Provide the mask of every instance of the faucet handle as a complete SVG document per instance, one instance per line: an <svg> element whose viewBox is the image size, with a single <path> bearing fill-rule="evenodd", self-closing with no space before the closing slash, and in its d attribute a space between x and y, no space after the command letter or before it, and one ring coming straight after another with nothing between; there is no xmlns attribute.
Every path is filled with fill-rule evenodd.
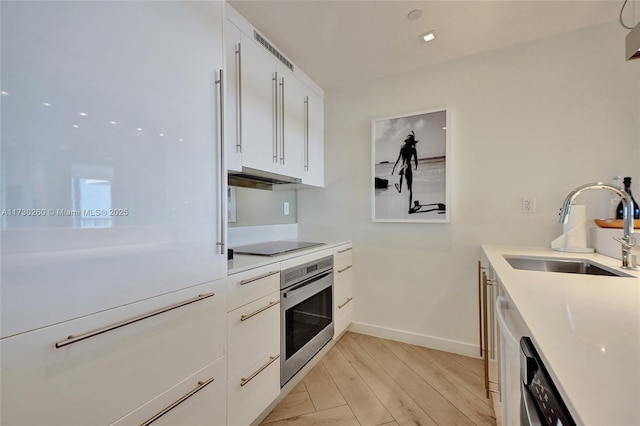
<svg viewBox="0 0 640 426"><path fill-rule="evenodd" d="M617 241L623 245L628 250L637 245L635 237L630 237L627 239L625 239L621 237L613 237L613 239Z"/></svg>

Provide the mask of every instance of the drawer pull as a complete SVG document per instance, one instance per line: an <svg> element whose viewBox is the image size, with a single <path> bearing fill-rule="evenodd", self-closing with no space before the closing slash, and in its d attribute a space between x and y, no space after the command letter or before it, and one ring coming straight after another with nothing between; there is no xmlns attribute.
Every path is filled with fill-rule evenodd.
<svg viewBox="0 0 640 426"><path fill-rule="evenodd" d="M270 365L279 358L280 358L280 354L278 354L274 356L270 356L270 357L269 361L262 366L256 371L253 373L247 378L241 378L240 386L243 387L269 366Z"/></svg>
<svg viewBox="0 0 640 426"><path fill-rule="evenodd" d="M279 271L271 271L269 272L264 274L256 277L240 281L240 285L243 285L251 283L262 279L279 273Z"/></svg>
<svg viewBox="0 0 640 426"><path fill-rule="evenodd" d="M141 426L147 426L151 424L195 394L214 381L213 376L211 378L205 381L199 381L196 387L188 393L177 400L158 413L141 424Z"/></svg>
<svg viewBox="0 0 640 426"><path fill-rule="evenodd" d="M241 315L240 320L244 321L251 318L268 309L280 303L280 301L277 301L273 302L269 302L269 304L249 314L245 315Z"/></svg>
<svg viewBox="0 0 640 426"><path fill-rule="evenodd" d="M134 323L165 313L178 308L215 296L215 293L203 294L191 299L166 307L114 324L76 336L71 335L65 340L54 344L57 349L77 342L109 332Z"/></svg>
<svg viewBox="0 0 640 426"><path fill-rule="evenodd" d="M339 273L345 272L347 270L352 268L353 266L354 265L349 265L344 268L337 271Z"/></svg>
<svg viewBox="0 0 640 426"><path fill-rule="evenodd" d="M346 305L353 300L353 297L349 297L343 304L339 305L338 304L338 309L341 309Z"/></svg>
<svg viewBox="0 0 640 426"><path fill-rule="evenodd" d="M346 252L352 250L352 247L348 247L348 248L342 250L338 250L338 252L337 253L341 254Z"/></svg>

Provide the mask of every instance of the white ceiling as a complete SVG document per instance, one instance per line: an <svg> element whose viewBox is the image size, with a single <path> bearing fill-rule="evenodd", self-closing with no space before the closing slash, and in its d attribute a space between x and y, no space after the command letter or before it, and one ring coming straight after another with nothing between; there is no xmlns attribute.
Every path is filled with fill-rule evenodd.
<svg viewBox="0 0 640 426"><path fill-rule="evenodd" d="M356 82L375 79L481 52L538 39L586 27L617 20L623 0L589 1L574 0L464 1L448 0L444 1L360 0L341 1L329 0L230 0L231 4L292 61L325 89L347 86ZM418 35L430 30L435 30L437 39L429 43L420 42ZM413 9L421 9L423 13L420 19L411 22L406 16ZM624 14L628 22L633 20L633 2L629 2Z"/></svg>

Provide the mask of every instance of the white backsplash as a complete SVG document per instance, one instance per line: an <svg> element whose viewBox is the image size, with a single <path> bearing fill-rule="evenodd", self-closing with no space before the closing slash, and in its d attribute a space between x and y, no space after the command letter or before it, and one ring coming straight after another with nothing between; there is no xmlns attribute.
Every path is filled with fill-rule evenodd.
<svg viewBox="0 0 640 426"><path fill-rule="evenodd" d="M264 225L260 226L234 227L228 228L228 244L230 248L243 245L257 243L267 241L298 239L298 223L293 224Z"/></svg>

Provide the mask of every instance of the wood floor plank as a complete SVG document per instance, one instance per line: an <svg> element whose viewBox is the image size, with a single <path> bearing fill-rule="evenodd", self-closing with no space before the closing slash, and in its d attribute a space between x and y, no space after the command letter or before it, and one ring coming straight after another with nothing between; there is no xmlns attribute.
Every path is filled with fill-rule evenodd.
<svg viewBox="0 0 640 426"><path fill-rule="evenodd" d="M362 426L377 425L393 421L394 419L363 380L354 369L338 348L335 346L323 357L322 361L340 391L359 422Z"/></svg>
<svg viewBox="0 0 640 426"><path fill-rule="evenodd" d="M347 333L337 344L340 349L347 359L395 419L399 425L437 425L434 421L402 388L400 384L396 383L392 377L386 373L382 367Z"/></svg>
<svg viewBox="0 0 640 426"><path fill-rule="evenodd" d="M307 390L307 389L303 380L294 387L290 392L290 394L301 392L306 392Z"/></svg>
<svg viewBox="0 0 640 426"><path fill-rule="evenodd" d="M266 424L285 419L291 418L302 415L315 412L315 409L308 393L304 392L290 393L285 397L265 419L261 424Z"/></svg>
<svg viewBox="0 0 640 426"><path fill-rule="evenodd" d="M398 342L373 340L390 350L393 354L398 356L408 367L430 384L445 398L474 423L484 425L494 425L496 421L491 403L491 401L484 398L484 394L478 395L473 393L451 377L449 370L444 370L433 374L432 368L427 367L427 361L418 354L405 345ZM362 339L361 344L365 344L366 337ZM462 366L460 369L464 370Z"/></svg>
<svg viewBox="0 0 640 426"><path fill-rule="evenodd" d="M419 375L382 343L382 339L359 335L356 340L396 381L436 423L444 425L450 424L461 425L473 425L473 422L450 401L441 394L439 390Z"/></svg>
<svg viewBox="0 0 640 426"><path fill-rule="evenodd" d="M444 352L445 355L454 360L466 368L469 372L478 376L484 379L484 363L483 359L471 357L453 353L448 352Z"/></svg>
<svg viewBox="0 0 640 426"><path fill-rule="evenodd" d="M314 405L316 410L319 411L346 405L347 403L340 392L323 363L320 362L310 371L301 383L304 383Z"/></svg>
<svg viewBox="0 0 640 426"><path fill-rule="evenodd" d="M480 360L403 343L348 332L272 412L265 421L270 426L298 426L351 425L401 426L407 424L419 424L468 425L494 426L499 423L490 400L485 398L484 383L484 366ZM422 413L432 419L431 423L418 413ZM335 404L343 404L335 407L327 408Z"/></svg>
<svg viewBox="0 0 640 426"><path fill-rule="evenodd" d="M401 344L415 352L441 370L446 370L452 378L476 395L480 395L485 392L484 385L484 378L473 374L467 374L467 372L459 370L457 363L439 351L432 349L401 343Z"/></svg>
<svg viewBox="0 0 640 426"><path fill-rule="evenodd" d="M328 425L337 426L359 426L360 424L353 413L347 405L342 406L305 415L290 418L268 424L270 426L324 426Z"/></svg>

